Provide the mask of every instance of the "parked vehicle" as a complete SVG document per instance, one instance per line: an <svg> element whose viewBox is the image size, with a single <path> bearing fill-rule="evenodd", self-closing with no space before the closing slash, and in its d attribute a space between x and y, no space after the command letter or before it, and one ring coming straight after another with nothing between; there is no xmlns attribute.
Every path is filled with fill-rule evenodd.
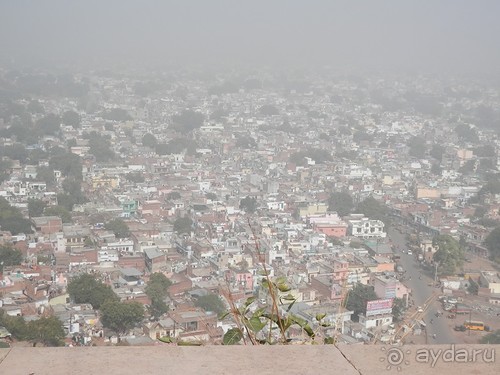
<svg viewBox="0 0 500 375"><path fill-rule="evenodd" d="M467 329L472 330L483 331L485 330L485 326L483 322L479 321L468 321L464 322L464 327Z"/></svg>
<svg viewBox="0 0 500 375"><path fill-rule="evenodd" d="M449 311L455 314L469 314L471 310L472 309L468 306L461 304L457 304L452 308Z"/></svg>

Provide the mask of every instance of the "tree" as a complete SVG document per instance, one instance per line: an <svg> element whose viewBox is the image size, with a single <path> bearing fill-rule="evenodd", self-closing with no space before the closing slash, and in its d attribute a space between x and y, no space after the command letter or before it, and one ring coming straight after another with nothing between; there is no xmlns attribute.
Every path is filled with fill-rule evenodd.
<svg viewBox="0 0 500 375"><path fill-rule="evenodd" d="M37 217L42 216L43 213L46 206L45 202L39 199L28 199L28 213L30 218L33 217Z"/></svg>
<svg viewBox="0 0 500 375"><path fill-rule="evenodd" d="M171 191L173 192L168 193L166 197L170 200L176 200L181 199L181 195L180 193L176 191Z"/></svg>
<svg viewBox="0 0 500 375"><path fill-rule="evenodd" d="M195 306L199 307L205 310L206 311L210 311L214 312L219 315L225 311L225 306L224 304L218 296L214 294L209 294L207 295L198 297L194 302Z"/></svg>
<svg viewBox="0 0 500 375"><path fill-rule="evenodd" d="M244 135L243 136L239 136L236 141L236 147L238 147L244 149L252 149L256 147L257 145L257 143L253 137Z"/></svg>
<svg viewBox="0 0 500 375"><path fill-rule="evenodd" d="M101 316L101 321L104 327L116 332L119 336L125 334L126 332L134 327L144 319L144 310L143 305L137 302L128 302L108 301L102 305L100 310Z"/></svg>
<svg viewBox="0 0 500 375"><path fill-rule="evenodd" d="M485 216L485 215L488 211L488 207L483 206L479 206L475 209L473 217L474 216L476 218L481 218Z"/></svg>
<svg viewBox="0 0 500 375"><path fill-rule="evenodd" d="M431 173L435 175L440 176L442 173L442 169L438 163L433 163L431 167Z"/></svg>
<svg viewBox="0 0 500 375"><path fill-rule="evenodd" d="M497 330L486 335L480 339L480 343L483 344L500 344L500 329Z"/></svg>
<svg viewBox="0 0 500 375"><path fill-rule="evenodd" d="M106 162L114 158L115 156L114 152L111 149L110 141L106 138L101 136L94 132L92 132L89 139L89 153L93 154L98 162Z"/></svg>
<svg viewBox="0 0 500 375"><path fill-rule="evenodd" d="M80 127L80 124L81 120L80 116L77 112L70 110L65 112L64 111L62 118L62 123L66 125L71 126L76 129L76 128Z"/></svg>
<svg viewBox="0 0 500 375"><path fill-rule="evenodd" d="M37 132L41 135L54 135L60 130L61 118L53 113L50 113L45 116L36 122Z"/></svg>
<svg viewBox="0 0 500 375"><path fill-rule="evenodd" d="M30 339L34 342L34 346L39 342L47 346L63 346L64 344L63 340L65 336L64 328L61 321L55 316L50 317L43 317L37 320L31 321L27 324L27 329L29 333Z"/></svg>
<svg viewBox="0 0 500 375"><path fill-rule="evenodd" d="M248 196L244 198L240 201L240 203L239 208L244 211L248 213L254 213L257 209L257 200L254 198Z"/></svg>
<svg viewBox="0 0 500 375"><path fill-rule="evenodd" d="M153 148L157 145L157 141L156 137L152 134L150 133L146 133L142 138L142 145L148 147Z"/></svg>
<svg viewBox="0 0 500 375"><path fill-rule="evenodd" d="M120 108L113 108L100 113L100 115L103 119L113 121L122 122L132 120L132 118L129 113L125 110Z"/></svg>
<svg viewBox="0 0 500 375"><path fill-rule="evenodd" d="M21 264L23 260L23 256L21 252L8 246L0 246L0 270L3 270L3 267L8 266L20 265Z"/></svg>
<svg viewBox="0 0 500 375"><path fill-rule="evenodd" d="M393 301L392 314L395 322L400 322L406 310L406 305L404 299L400 298L394 298Z"/></svg>
<svg viewBox="0 0 500 375"><path fill-rule="evenodd" d="M444 146L443 146L439 144L434 144L431 149L430 152L430 156L431 156L437 160L440 161L442 160L442 156L445 150Z"/></svg>
<svg viewBox="0 0 500 375"><path fill-rule="evenodd" d="M385 223L386 229L390 224L390 211L387 205L378 201L374 197L370 196L358 204L356 211L363 214L367 217L371 219L381 220Z"/></svg>
<svg viewBox="0 0 500 375"><path fill-rule="evenodd" d="M359 321L359 314L366 314L367 301L369 301L378 299L373 287L359 283L357 283L350 292L349 291L346 303L346 308L351 311L353 311L353 321Z"/></svg>
<svg viewBox="0 0 500 375"><path fill-rule="evenodd" d="M45 207L44 216L55 216L60 217L63 223L69 223L72 221L72 217L70 212L64 207L59 205L55 206L51 206L46 208Z"/></svg>
<svg viewBox="0 0 500 375"><path fill-rule="evenodd" d="M72 279L68 285L68 292L72 300L76 303L90 303L95 309L99 309L101 305L108 301L119 301L117 296L110 287L95 279L92 275L86 274L81 275Z"/></svg>
<svg viewBox="0 0 500 375"><path fill-rule="evenodd" d="M471 142L477 142L479 139L477 133L474 128L466 124L460 124L456 126L455 131L457 135L461 140Z"/></svg>
<svg viewBox="0 0 500 375"><path fill-rule="evenodd" d="M173 283L161 273L153 273L150 278L150 280L145 288L145 292L151 300L150 310L150 314L156 319L168 311L168 307L165 302L165 299L168 293L168 287Z"/></svg>
<svg viewBox="0 0 500 375"><path fill-rule="evenodd" d="M12 163L12 161L8 160L0 160L0 184L10 178L10 174Z"/></svg>
<svg viewBox="0 0 500 375"><path fill-rule="evenodd" d="M337 212L339 216L344 216L349 214L354 207L353 200L350 194L346 192L335 192L330 195L328 202L328 210Z"/></svg>
<svg viewBox="0 0 500 375"><path fill-rule="evenodd" d="M0 326L4 327L11 333L12 337L16 339L21 341L28 340L30 335L26 322L22 316L10 316L1 309L0 310Z"/></svg>
<svg viewBox="0 0 500 375"><path fill-rule="evenodd" d="M12 207L6 199L0 196L0 227L4 230L10 231L11 233L15 235L19 233L26 233L24 234L32 233L31 222L23 217L22 213L16 207Z"/></svg>
<svg viewBox="0 0 500 375"><path fill-rule="evenodd" d="M217 195L215 193L209 192L205 194L205 196L208 200L215 201L217 200Z"/></svg>
<svg viewBox="0 0 500 375"><path fill-rule="evenodd" d="M196 112L192 110L185 110L181 113L173 116L172 119L173 120L172 129L182 133L187 133L202 126L204 121L204 116L200 112Z"/></svg>
<svg viewBox="0 0 500 375"><path fill-rule="evenodd" d="M500 227L498 227L491 231L490 233L486 238L484 241L484 244L488 250L491 259L497 262L500 262Z"/></svg>
<svg viewBox="0 0 500 375"><path fill-rule="evenodd" d="M174 231L179 235L184 234L190 234L192 230L192 227L193 223L190 217L184 216L186 217L180 217L175 220L173 226Z"/></svg>
<svg viewBox="0 0 500 375"><path fill-rule="evenodd" d="M409 148L410 146L409 155L414 157L417 158L422 158L425 156L426 148L426 143L424 139L420 137L412 137L408 142L408 143Z"/></svg>
<svg viewBox="0 0 500 375"><path fill-rule="evenodd" d="M433 257L434 262L437 262L438 266L438 273L442 275L454 275L458 268L462 266L465 256L465 251L459 244L459 242L449 235L438 235L433 238L433 246L437 247L438 249Z"/></svg>
<svg viewBox="0 0 500 375"><path fill-rule="evenodd" d="M475 281L470 277L469 278L469 285L467 289L469 293L473 295L477 295L479 290L479 286L477 282Z"/></svg>
<svg viewBox="0 0 500 375"><path fill-rule="evenodd" d="M131 172L129 173L125 176L127 180L136 183L141 183L145 181L145 179L143 173L139 171L135 172Z"/></svg>
<svg viewBox="0 0 500 375"><path fill-rule="evenodd" d="M130 231L127 225L122 219L118 218L117 218L110 221L105 224L104 228L113 232L117 238L125 238L130 236Z"/></svg>

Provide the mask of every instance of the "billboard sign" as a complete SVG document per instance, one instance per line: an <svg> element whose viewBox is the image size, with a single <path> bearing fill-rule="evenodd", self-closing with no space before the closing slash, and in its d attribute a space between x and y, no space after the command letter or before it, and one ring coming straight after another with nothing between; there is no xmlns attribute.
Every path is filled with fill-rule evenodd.
<svg viewBox="0 0 500 375"><path fill-rule="evenodd" d="M383 314L387 314L392 312L392 309L393 299L377 299L379 300L375 300L369 301L367 302L366 317L371 316Z"/></svg>

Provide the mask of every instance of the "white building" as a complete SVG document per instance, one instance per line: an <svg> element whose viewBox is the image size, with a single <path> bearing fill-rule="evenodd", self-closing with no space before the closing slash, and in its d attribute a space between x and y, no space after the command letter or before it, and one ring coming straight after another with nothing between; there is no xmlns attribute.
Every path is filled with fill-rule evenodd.
<svg viewBox="0 0 500 375"><path fill-rule="evenodd" d="M375 220L363 217L359 219L348 219L349 229L349 234L356 237L365 239L374 238L385 238L386 234L384 231L384 223L379 220Z"/></svg>

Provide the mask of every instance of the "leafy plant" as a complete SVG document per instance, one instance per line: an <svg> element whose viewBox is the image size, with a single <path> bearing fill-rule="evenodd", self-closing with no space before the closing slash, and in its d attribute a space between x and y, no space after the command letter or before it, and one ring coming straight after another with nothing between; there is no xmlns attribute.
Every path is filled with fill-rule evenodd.
<svg viewBox="0 0 500 375"><path fill-rule="evenodd" d="M256 296L249 297L241 306L237 306L227 290L225 296L230 306L230 310L223 315L222 319L230 315L235 322L236 327L230 329L224 334L223 345L250 344L254 345L265 344L271 345L278 344L287 344L292 341L290 334L291 328L299 328L305 336L304 342L308 341L317 344L318 330L323 327L327 327L331 325L323 320L327 315L323 313L315 315L318 326L316 331L306 319L291 313L291 309L297 300L291 293L292 289L284 277L271 279L265 263L264 254L260 251L260 247L252 228L256 251L263 268L262 288L268 293L271 303L269 307L258 307ZM334 338L326 336L322 339L324 344L331 344L335 342Z"/></svg>

